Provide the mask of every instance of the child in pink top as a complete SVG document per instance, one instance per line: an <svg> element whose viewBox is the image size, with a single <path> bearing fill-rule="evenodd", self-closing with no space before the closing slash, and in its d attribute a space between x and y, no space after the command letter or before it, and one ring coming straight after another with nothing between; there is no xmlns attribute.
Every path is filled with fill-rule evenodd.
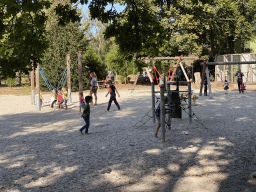
<svg viewBox="0 0 256 192"><path fill-rule="evenodd" d="M79 107L79 111L80 113L82 108L82 111L85 107L85 104L83 96L83 92L80 92L79 95L79 103L80 103Z"/></svg>
<svg viewBox="0 0 256 192"><path fill-rule="evenodd" d="M61 91L58 91L57 99L58 103L57 102L58 106L59 111L61 108L61 106L64 101L63 97L61 93Z"/></svg>

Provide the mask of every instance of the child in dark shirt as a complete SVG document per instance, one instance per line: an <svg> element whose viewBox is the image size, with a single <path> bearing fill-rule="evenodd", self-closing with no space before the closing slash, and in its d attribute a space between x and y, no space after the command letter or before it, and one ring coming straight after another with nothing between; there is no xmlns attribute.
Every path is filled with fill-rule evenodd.
<svg viewBox="0 0 256 192"><path fill-rule="evenodd" d="M81 134L83 134L83 132L82 132L85 128L85 134L88 134L89 125L90 125L89 119L90 115L90 107L89 103L92 101L92 97L90 96L86 96L85 99L85 107L81 116L81 118L83 118L85 122L85 124L80 130Z"/></svg>
<svg viewBox="0 0 256 192"><path fill-rule="evenodd" d="M110 81L108 82L109 86L109 90L106 96L107 97L109 93L110 95L110 101L109 99L107 110L105 110L106 112L109 111L112 102L113 100L116 105L119 111L120 111L120 107L116 99L116 94L117 92L119 98L120 96L115 86L113 84L112 86L112 81Z"/></svg>

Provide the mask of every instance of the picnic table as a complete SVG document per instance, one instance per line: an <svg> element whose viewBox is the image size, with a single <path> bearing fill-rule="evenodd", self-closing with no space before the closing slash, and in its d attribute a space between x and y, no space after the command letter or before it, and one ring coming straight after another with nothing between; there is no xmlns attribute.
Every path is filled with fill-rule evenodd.
<svg viewBox="0 0 256 192"><path fill-rule="evenodd" d="M99 89L104 87L105 89L107 86L107 80L103 80L101 81L97 81L98 90Z"/></svg>

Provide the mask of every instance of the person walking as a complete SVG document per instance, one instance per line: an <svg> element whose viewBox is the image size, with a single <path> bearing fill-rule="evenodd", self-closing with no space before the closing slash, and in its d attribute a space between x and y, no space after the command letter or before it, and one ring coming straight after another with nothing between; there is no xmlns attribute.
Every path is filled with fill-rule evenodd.
<svg viewBox="0 0 256 192"><path fill-rule="evenodd" d="M109 83L109 90L106 96L107 97L109 93L110 95L110 101L109 99L107 110L105 110L106 112L109 111L112 102L113 100L116 105L118 109L119 112L121 110L119 105L116 99L116 94L117 92L119 98L120 96L120 95L117 90L115 86L113 84L112 86L112 81L107 82Z"/></svg>
<svg viewBox="0 0 256 192"><path fill-rule="evenodd" d="M236 77L237 75L237 80L239 93L241 93L242 92L241 87L241 86L243 82L242 81L242 77L245 75L241 72L240 68L235 75Z"/></svg>
<svg viewBox="0 0 256 192"><path fill-rule="evenodd" d="M95 102L94 104L97 105L97 87L98 89L97 82L97 76L95 72L93 72L89 75L91 76L91 86L90 91L90 95L91 97L93 93L95 98ZM93 105L93 98L91 102L92 104Z"/></svg>

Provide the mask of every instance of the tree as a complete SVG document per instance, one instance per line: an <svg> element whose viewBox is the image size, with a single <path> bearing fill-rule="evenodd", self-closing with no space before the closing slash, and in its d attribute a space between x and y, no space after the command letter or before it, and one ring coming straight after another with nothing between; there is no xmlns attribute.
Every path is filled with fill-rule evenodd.
<svg viewBox="0 0 256 192"><path fill-rule="evenodd" d="M48 47L48 42L46 38L46 26L47 16L45 12L51 5L54 0L0 0L0 38L1 42L0 47L0 52L1 74L9 76L14 76L15 71L19 71L27 73L31 70L31 66L28 65L30 60L40 63L44 52ZM58 16L58 24L63 25L71 21L74 22L80 21L80 17L75 8L77 2L83 4L87 3L87 0L65 0L70 4L64 3L61 0L55 8L55 11Z"/></svg>
<svg viewBox="0 0 256 192"><path fill-rule="evenodd" d="M81 23L70 23L63 26L58 25L58 17L55 12L55 8L58 4L58 1L56 1L50 5L52 6L45 12L48 18L46 28L46 37L48 42L50 42L48 47L45 52L41 60L42 62L42 67L44 71L46 77L54 88L58 88L61 89L60 84L62 77L66 75L66 71L65 70L67 66L66 61L66 54L69 53L71 58L71 62L70 64L72 72L71 75L71 85L72 91L78 91L78 70L77 55L77 51L85 52L88 42L84 34L87 29L85 28L81 29ZM88 84L88 79L83 78L83 83L84 85ZM42 88L47 88L42 78ZM83 64L83 71L87 70ZM81 15L81 10L76 13Z"/></svg>
<svg viewBox="0 0 256 192"><path fill-rule="evenodd" d="M88 67L87 71L90 72L95 72L97 76L98 79L105 79L105 78L107 75L106 66L102 61L100 58L92 48L93 47L89 47L89 48L82 57L83 59L83 65L87 66Z"/></svg>

